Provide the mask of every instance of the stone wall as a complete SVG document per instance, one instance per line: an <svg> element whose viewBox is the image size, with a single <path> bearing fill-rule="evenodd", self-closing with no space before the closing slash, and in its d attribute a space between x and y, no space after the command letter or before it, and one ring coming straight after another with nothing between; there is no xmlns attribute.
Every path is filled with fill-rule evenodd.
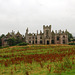
<svg viewBox="0 0 75 75"><path fill-rule="evenodd" d="M55 34L53 30L51 33L51 25L48 26L47 24L47 26L43 25L43 33L40 31L39 35L37 30L37 34L34 34L28 33L28 28L27 28L25 36L26 38L26 42L30 44L67 44L68 42L68 35L66 34L67 33L60 30L59 31L57 34L57 30ZM33 39L33 37L34 37L34 38ZM37 38L37 39L36 40L36 38ZM37 41L37 42L36 43L36 41Z"/></svg>

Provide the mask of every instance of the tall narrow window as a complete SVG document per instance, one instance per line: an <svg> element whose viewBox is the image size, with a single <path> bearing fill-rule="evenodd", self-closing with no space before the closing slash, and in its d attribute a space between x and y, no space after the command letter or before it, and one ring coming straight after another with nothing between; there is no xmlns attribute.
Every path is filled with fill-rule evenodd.
<svg viewBox="0 0 75 75"><path fill-rule="evenodd" d="M49 44L49 41L47 41L47 44Z"/></svg>
<svg viewBox="0 0 75 75"><path fill-rule="evenodd" d="M42 39L42 36L40 36L40 39Z"/></svg>
<svg viewBox="0 0 75 75"><path fill-rule="evenodd" d="M37 39L37 36L34 38Z"/></svg>
<svg viewBox="0 0 75 75"><path fill-rule="evenodd" d="M49 34L49 30L46 30L46 38L50 37L47 35Z"/></svg>
<svg viewBox="0 0 75 75"><path fill-rule="evenodd" d="M63 44L65 44L65 40L63 40Z"/></svg>
<svg viewBox="0 0 75 75"><path fill-rule="evenodd" d="M57 37L57 41L59 41L60 37L58 35Z"/></svg>
<svg viewBox="0 0 75 75"><path fill-rule="evenodd" d="M40 44L42 44L42 41L40 41Z"/></svg>
<svg viewBox="0 0 75 75"><path fill-rule="evenodd" d="M65 36L62 37L65 38Z"/></svg>
<svg viewBox="0 0 75 75"><path fill-rule="evenodd" d="M35 42L37 45L37 40Z"/></svg>
<svg viewBox="0 0 75 75"><path fill-rule="evenodd" d="M34 44L34 40L32 43Z"/></svg>

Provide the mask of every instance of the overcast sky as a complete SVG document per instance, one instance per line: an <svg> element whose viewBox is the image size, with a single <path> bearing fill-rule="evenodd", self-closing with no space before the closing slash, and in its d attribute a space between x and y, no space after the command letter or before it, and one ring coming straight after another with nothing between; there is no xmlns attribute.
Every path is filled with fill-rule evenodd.
<svg viewBox="0 0 75 75"><path fill-rule="evenodd" d="M21 34L25 34L26 29L27 27L29 28L29 32L33 33L37 31L37 30L41 31L39 30L43 30L43 25L52 25L52 30L61 30L59 29L63 30L67 29L69 32L73 33L74 36L75 34L75 0L0 0L0 35L4 33L5 34L12 31L13 29L16 33L19 30Z"/></svg>

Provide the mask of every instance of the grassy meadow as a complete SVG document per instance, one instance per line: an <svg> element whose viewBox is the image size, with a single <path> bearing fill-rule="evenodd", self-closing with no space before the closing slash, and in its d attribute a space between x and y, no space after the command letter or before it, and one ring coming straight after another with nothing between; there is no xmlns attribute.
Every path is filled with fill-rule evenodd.
<svg viewBox="0 0 75 75"><path fill-rule="evenodd" d="M27 46L13 46L6 48L0 49L0 75L75 75L75 45L72 46L68 45L29 45Z"/></svg>

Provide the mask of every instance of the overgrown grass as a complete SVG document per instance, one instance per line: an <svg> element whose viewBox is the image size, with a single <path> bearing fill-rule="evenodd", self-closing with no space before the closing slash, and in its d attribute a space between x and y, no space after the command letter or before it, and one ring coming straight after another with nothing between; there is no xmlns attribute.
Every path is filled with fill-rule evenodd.
<svg viewBox="0 0 75 75"><path fill-rule="evenodd" d="M30 45L32 46L28 45L30 46L14 46L2 49L0 49L0 75L4 75L2 74L7 75L61 75L59 74L64 75L74 75L75 73L75 46L70 46L66 45L68 46L62 45Z"/></svg>

